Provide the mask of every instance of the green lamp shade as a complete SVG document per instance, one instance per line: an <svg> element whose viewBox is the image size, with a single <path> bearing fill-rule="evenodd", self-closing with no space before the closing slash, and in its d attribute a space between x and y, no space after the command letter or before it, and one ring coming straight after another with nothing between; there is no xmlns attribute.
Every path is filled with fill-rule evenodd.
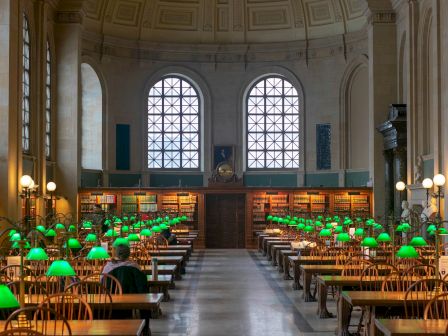
<svg viewBox="0 0 448 336"><path fill-rule="evenodd" d="M114 237L118 236L118 233L116 232L112 229L108 229L105 235L107 237Z"/></svg>
<svg viewBox="0 0 448 336"><path fill-rule="evenodd" d="M274 218L273 217L272 215L268 215L267 218L268 221L270 221Z"/></svg>
<svg viewBox="0 0 448 336"><path fill-rule="evenodd" d="M361 246L367 247L374 248L378 247L378 242L374 239L376 238L370 237L365 237L361 243Z"/></svg>
<svg viewBox="0 0 448 336"><path fill-rule="evenodd" d="M114 224L121 224L122 222L123 221L119 218L117 218L114 220Z"/></svg>
<svg viewBox="0 0 448 336"><path fill-rule="evenodd" d="M343 226L339 225L335 227L335 233L339 234L343 233Z"/></svg>
<svg viewBox="0 0 448 336"><path fill-rule="evenodd" d="M42 233L45 233L46 229L43 225L38 225L37 227L36 225L36 230Z"/></svg>
<svg viewBox="0 0 448 336"><path fill-rule="evenodd" d="M297 229L299 230L303 230L305 228L305 224L304 223L300 223L297 225Z"/></svg>
<svg viewBox="0 0 448 336"><path fill-rule="evenodd" d="M146 229L141 230L140 235L143 236L148 237L152 235L152 233L150 229L144 228Z"/></svg>
<svg viewBox="0 0 448 336"><path fill-rule="evenodd" d="M55 225L55 229L58 230L65 230L65 226L61 223L58 223Z"/></svg>
<svg viewBox="0 0 448 336"><path fill-rule="evenodd" d="M327 237L332 235L332 233L330 229L323 229L319 232L319 236L322 237Z"/></svg>
<svg viewBox="0 0 448 336"><path fill-rule="evenodd" d="M19 303L14 295L11 291L6 285L2 284L0 284L0 299L1 297L0 304L0 308L16 308L20 306Z"/></svg>
<svg viewBox="0 0 448 336"><path fill-rule="evenodd" d="M377 238L377 241L382 242L390 242L392 240L389 234L385 232L383 232L379 234Z"/></svg>
<svg viewBox="0 0 448 336"><path fill-rule="evenodd" d="M13 233L15 234L11 235L10 240L11 241L13 242L18 241L22 238L21 237L20 233Z"/></svg>
<svg viewBox="0 0 448 336"><path fill-rule="evenodd" d="M160 226L153 226L151 230L154 232L158 232L157 233L161 232L161 230Z"/></svg>
<svg viewBox="0 0 448 336"><path fill-rule="evenodd" d="M76 232L76 226L74 225L70 225L68 229L69 232Z"/></svg>
<svg viewBox="0 0 448 336"><path fill-rule="evenodd" d="M88 221L84 221L82 225L83 228L87 229L91 229L92 227L92 222Z"/></svg>
<svg viewBox="0 0 448 336"><path fill-rule="evenodd" d="M165 216L165 219L166 221L169 220L169 216Z"/></svg>
<svg viewBox="0 0 448 336"><path fill-rule="evenodd" d="M111 258L110 257L106 250L101 246L94 246L89 252L87 256L87 259L92 260L107 259Z"/></svg>
<svg viewBox="0 0 448 336"><path fill-rule="evenodd" d="M86 236L85 241L88 242L96 242L97 240L97 235L92 233L90 233Z"/></svg>
<svg viewBox="0 0 448 336"><path fill-rule="evenodd" d="M136 223L131 227L139 229L141 226L141 222L138 222Z"/></svg>
<svg viewBox="0 0 448 336"><path fill-rule="evenodd" d="M297 224L298 223L294 220L291 220L288 225L291 226L296 226Z"/></svg>
<svg viewBox="0 0 448 336"><path fill-rule="evenodd" d="M323 225L323 223L322 222L318 220L318 221L315 222L315 226L318 227L324 226Z"/></svg>
<svg viewBox="0 0 448 336"><path fill-rule="evenodd" d="M333 224L332 226L331 222L327 223L326 222L325 228L328 229L333 229Z"/></svg>
<svg viewBox="0 0 448 336"><path fill-rule="evenodd" d="M380 224L374 224L373 228L376 230L382 230L383 228L384 227Z"/></svg>
<svg viewBox="0 0 448 336"><path fill-rule="evenodd" d="M135 221L136 217L135 219L135 216L131 216L129 220L131 221Z"/></svg>
<svg viewBox="0 0 448 336"><path fill-rule="evenodd" d="M10 237L14 235L16 232L17 234L17 230L13 229L9 231L8 236Z"/></svg>
<svg viewBox="0 0 448 336"><path fill-rule="evenodd" d="M104 222L105 227L106 226L110 226L111 222L111 220L110 219L106 219Z"/></svg>
<svg viewBox="0 0 448 336"><path fill-rule="evenodd" d="M418 258L419 256L418 252L417 252L413 246L407 245L402 245L396 255L397 257L402 258Z"/></svg>
<svg viewBox="0 0 448 336"><path fill-rule="evenodd" d="M307 232L312 232L314 231L314 227L310 225L306 225L308 226L305 226L304 231Z"/></svg>
<svg viewBox="0 0 448 336"><path fill-rule="evenodd" d="M26 257L27 260L36 261L44 260L48 260L48 256L43 248L37 247L35 247L30 250Z"/></svg>
<svg viewBox="0 0 448 336"><path fill-rule="evenodd" d="M123 232L129 232L129 226L125 226L127 225L123 226L122 225L121 230Z"/></svg>
<svg viewBox="0 0 448 336"><path fill-rule="evenodd" d="M45 234L46 237L55 237L56 235L56 234L55 230L51 229L49 229Z"/></svg>
<svg viewBox="0 0 448 336"><path fill-rule="evenodd" d="M336 240L339 242L346 242L350 241L350 237L348 233L344 232L343 232L339 234L338 235Z"/></svg>
<svg viewBox="0 0 448 336"><path fill-rule="evenodd" d="M409 243L409 245L416 247L417 246L426 246L428 245L424 238L420 236L414 236Z"/></svg>
<svg viewBox="0 0 448 336"><path fill-rule="evenodd" d="M324 220L323 219L323 217L324 216L321 215L317 216L317 220L320 221Z"/></svg>
<svg viewBox="0 0 448 336"><path fill-rule="evenodd" d="M113 246L115 247L119 245L124 245L129 246L129 243L127 239L120 237L118 238L114 241Z"/></svg>
<svg viewBox="0 0 448 336"><path fill-rule="evenodd" d="M367 227L368 226L371 226L375 224L375 221L372 219L368 219L366 222Z"/></svg>
<svg viewBox="0 0 448 336"><path fill-rule="evenodd" d="M440 228L439 229L439 235L448 235L448 230L446 228L442 227Z"/></svg>
<svg viewBox="0 0 448 336"><path fill-rule="evenodd" d="M362 222L362 218L361 217L357 217L356 220L358 223Z"/></svg>
<svg viewBox="0 0 448 336"><path fill-rule="evenodd" d="M128 218L129 217L125 216L121 219L124 221L128 221Z"/></svg>
<svg viewBox="0 0 448 336"><path fill-rule="evenodd" d="M128 235L128 241L140 241L140 236L139 238L138 234L134 233L132 233Z"/></svg>
<svg viewBox="0 0 448 336"><path fill-rule="evenodd" d="M168 226L164 223L163 222L160 226L161 229L164 230L168 228Z"/></svg>
<svg viewBox="0 0 448 336"><path fill-rule="evenodd" d="M55 260L50 266L46 273L47 276L76 276L76 273L69 263L65 260Z"/></svg>
<svg viewBox="0 0 448 336"><path fill-rule="evenodd" d="M354 233L354 235L359 237L364 235L364 229L362 228L357 228Z"/></svg>
<svg viewBox="0 0 448 336"><path fill-rule="evenodd" d="M18 241L15 241L12 245L11 247L14 249L19 249L20 247L20 245ZM30 249L31 247L30 243L27 241L26 241L23 247L25 249Z"/></svg>
<svg viewBox="0 0 448 336"><path fill-rule="evenodd" d="M403 225L401 224L396 227L396 232L403 232L404 230Z"/></svg>
<svg viewBox="0 0 448 336"><path fill-rule="evenodd" d="M68 247L73 249L82 248L82 246L79 241L75 238L69 238L68 241Z"/></svg>
<svg viewBox="0 0 448 336"><path fill-rule="evenodd" d="M286 219L283 220L283 221L285 224L289 225L290 221L290 220L286 218Z"/></svg>

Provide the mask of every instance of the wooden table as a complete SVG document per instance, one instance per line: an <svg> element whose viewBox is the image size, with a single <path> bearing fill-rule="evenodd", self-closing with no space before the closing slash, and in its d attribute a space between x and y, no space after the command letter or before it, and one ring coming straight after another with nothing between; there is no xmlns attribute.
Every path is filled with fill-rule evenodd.
<svg viewBox="0 0 448 336"><path fill-rule="evenodd" d="M192 245L190 244L180 244L176 245L169 245L165 247L163 246L159 246L159 250L187 250L188 257L190 257L193 251Z"/></svg>
<svg viewBox="0 0 448 336"><path fill-rule="evenodd" d="M163 294L157 293L146 293L142 294L112 294L112 310L131 310L136 309L150 311L151 313L151 317L155 318L159 317L160 305L163 299ZM28 305L37 305L41 303L42 299L42 295L25 295L25 303ZM93 294L87 296L87 301L93 308L98 307L105 304L104 302L98 302L98 296Z"/></svg>
<svg viewBox="0 0 448 336"><path fill-rule="evenodd" d="M301 275L302 271L299 266L312 264L315 265L336 265L336 257L307 256L300 256L294 255L296 256L288 256L288 263L293 264L293 279L294 277L293 288L296 289L302 289L300 282Z"/></svg>
<svg viewBox="0 0 448 336"><path fill-rule="evenodd" d="M163 301L166 302L170 300L170 296L168 290L171 285L173 277L172 275L164 275L158 274L157 279L158 280L154 280L151 275L147 275L148 284L151 292L154 290L157 293L162 293L163 295Z"/></svg>
<svg viewBox="0 0 448 336"><path fill-rule="evenodd" d="M270 241L277 241L284 240L284 238L279 236L269 236L267 237L262 237L262 248L263 256L267 256L267 243Z"/></svg>
<svg viewBox="0 0 448 336"><path fill-rule="evenodd" d="M277 266L278 264L278 255L281 250L291 250L290 241L280 241L271 246L271 263L273 266Z"/></svg>
<svg viewBox="0 0 448 336"><path fill-rule="evenodd" d="M444 336L446 328L448 324L448 320L432 320L410 319L375 319L374 323L375 325L375 329L382 332L386 336L410 336L431 335Z"/></svg>
<svg viewBox="0 0 448 336"><path fill-rule="evenodd" d="M141 335L145 324L145 320L139 319L129 319L125 320L94 320L90 321L82 320L72 320L68 321L71 328L72 336L86 336L90 335L97 336L136 336ZM5 321L0 321L0 330L3 331L5 326ZM58 324L62 324L61 321L54 321ZM61 329L56 327L56 330Z"/></svg>
<svg viewBox="0 0 448 336"><path fill-rule="evenodd" d="M404 307L404 298L406 292L402 291L393 292L373 291L341 291L341 298L338 303L338 324L337 335L341 335L346 336L350 335L348 328L350 317L350 310L352 306L364 306L368 308L368 314L370 311L371 320L368 326L365 327L369 329L369 335L374 335L374 326L375 312L377 307ZM423 295L419 295L418 301L422 303ZM408 302L412 302L412 298L409 298Z"/></svg>
<svg viewBox="0 0 448 336"><path fill-rule="evenodd" d="M284 280L289 280L293 279L290 275L290 263L288 257L291 256L297 256L298 252L290 249L288 250L280 250L278 256L278 269L279 273L284 273Z"/></svg>
<svg viewBox="0 0 448 336"><path fill-rule="evenodd" d="M279 240L268 240L266 243L266 250L267 260L270 261L274 259L274 257L272 249L274 245L286 245L289 247L290 247L290 243L295 239L292 238L283 238Z"/></svg>
<svg viewBox="0 0 448 336"><path fill-rule="evenodd" d="M185 273L185 264L184 257L180 256L157 256L158 264L161 265L176 265L177 267L174 275L176 280L180 280L182 279L182 275L180 275Z"/></svg>
<svg viewBox="0 0 448 336"><path fill-rule="evenodd" d="M263 252L263 239L272 235L267 234L263 232L264 233L258 233L258 250L259 252Z"/></svg>

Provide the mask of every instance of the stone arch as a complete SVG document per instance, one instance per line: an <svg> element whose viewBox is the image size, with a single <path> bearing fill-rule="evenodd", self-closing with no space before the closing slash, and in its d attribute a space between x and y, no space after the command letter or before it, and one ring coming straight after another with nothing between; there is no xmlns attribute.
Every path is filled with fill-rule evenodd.
<svg viewBox="0 0 448 336"><path fill-rule="evenodd" d="M361 71L368 71L368 55L360 55L351 62L344 73L340 86L340 127L341 141L340 156L341 168L344 169L352 168L351 159L351 145L350 136L352 109L351 96L354 82ZM368 118L368 103L365 109ZM367 91L367 98L369 94Z"/></svg>

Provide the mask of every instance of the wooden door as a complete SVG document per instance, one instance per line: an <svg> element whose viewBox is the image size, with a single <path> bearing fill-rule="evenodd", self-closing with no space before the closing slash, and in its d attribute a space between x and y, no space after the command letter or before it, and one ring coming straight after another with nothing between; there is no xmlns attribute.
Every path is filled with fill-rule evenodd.
<svg viewBox="0 0 448 336"><path fill-rule="evenodd" d="M205 206L206 248L245 248L245 194L207 194L206 198Z"/></svg>

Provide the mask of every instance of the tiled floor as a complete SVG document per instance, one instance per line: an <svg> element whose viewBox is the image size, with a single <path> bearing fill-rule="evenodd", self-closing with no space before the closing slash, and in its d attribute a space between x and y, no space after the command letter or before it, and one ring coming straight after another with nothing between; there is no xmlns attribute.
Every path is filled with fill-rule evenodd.
<svg viewBox="0 0 448 336"><path fill-rule="evenodd" d="M300 291L293 291L291 286L292 282L283 280L281 275L257 252L245 250L206 250L195 252L188 263L187 272L183 280L176 282L176 289L170 291L172 301L162 304L163 315L159 320L151 320L152 335L157 336L189 335L194 336L249 336L320 335L334 335L336 319L319 319L316 314L317 303L304 303ZM328 304L329 310L335 313L335 304L331 299Z"/></svg>

